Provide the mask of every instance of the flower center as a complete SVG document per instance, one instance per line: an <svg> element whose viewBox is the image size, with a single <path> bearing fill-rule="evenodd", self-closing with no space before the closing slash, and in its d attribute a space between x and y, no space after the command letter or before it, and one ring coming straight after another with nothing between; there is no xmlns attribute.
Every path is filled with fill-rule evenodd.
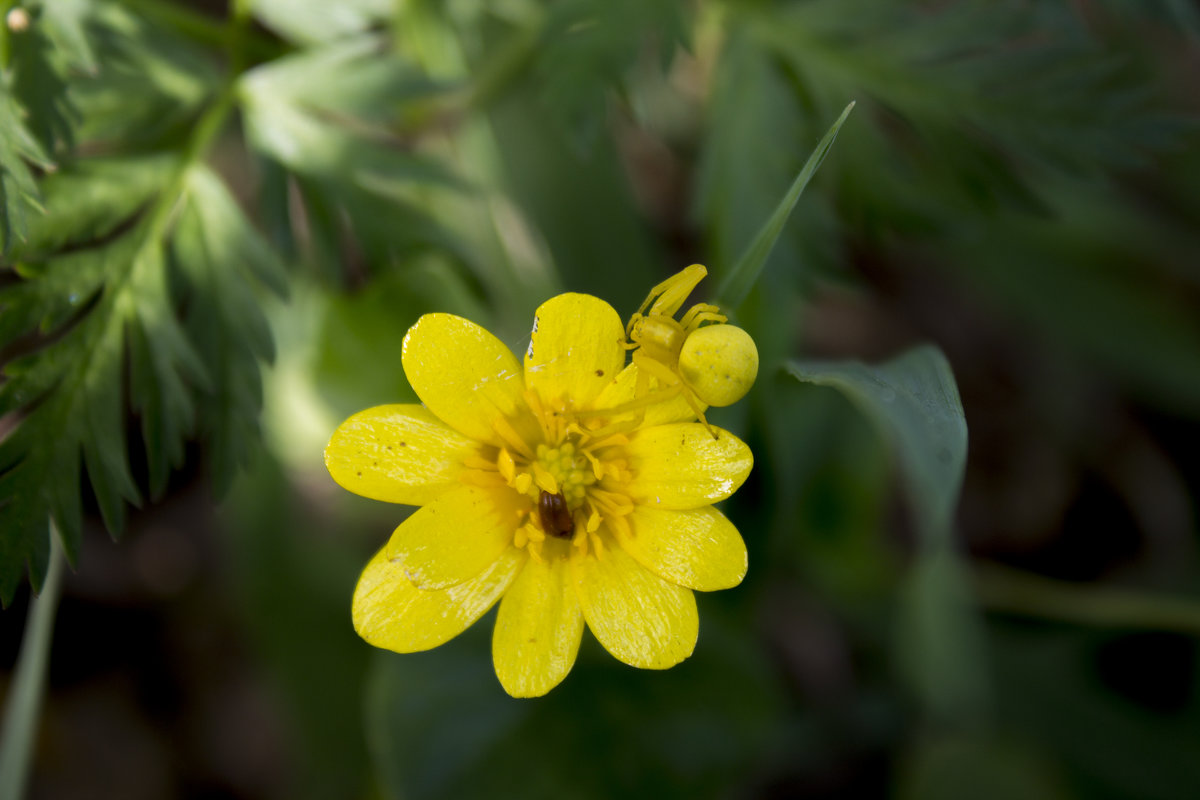
<svg viewBox="0 0 1200 800"><path fill-rule="evenodd" d="M546 404L534 392L527 392L526 399L541 428L539 441L527 441L510 421L500 418L493 422L504 446L486 447L467 460L463 481L519 496L519 507L513 546L527 549L532 557L539 559L571 555L604 557L605 537L631 534L626 517L634 507L628 495L629 469L625 453L629 424L592 428L566 403Z"/></svg>
<svg viewBox="0 0 1200 800"><path fill-rule="evenodd" d="M561 495L572 512L578 509L584 501L588 487L596 483L597 477L593 468L581 450L573 441L566 441L555 447L539 444L536 450L536 459L532 464L534 481L539 489L548 493Z"/></svg>

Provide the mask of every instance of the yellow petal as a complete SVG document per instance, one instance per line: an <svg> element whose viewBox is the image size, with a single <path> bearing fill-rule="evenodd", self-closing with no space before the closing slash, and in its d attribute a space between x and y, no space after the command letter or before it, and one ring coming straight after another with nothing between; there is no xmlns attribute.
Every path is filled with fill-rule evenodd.
<svg viewBox="0 0 1200 800"><path fill-rule="evenodd" d="M448 314L437 313L423 315L406 335L402 346L402 362L407 378L420 399L436 416L461 433L474 440L500 446L506 444L495 432L495 421L499 418L509 419L520 435L528 437L537 432L537 426L523 400L524 378L521 366L510 350L498 339L483 328L463 318Z"/></svg>
<svg viewBox="0 0 1200 800"><path fill-rule="evenodd" d="M630 526L628 535L621 528L616 533L625 550L644 566L664 579L695 590L708 591L730 588L740 583L746 572L748 561L746 547L736 528L721 512L709 506L683 511L668 510L639 505L627 518Z"/></svg>
<svg viewBox="0 0 1200 800"><path fill-rule="evenodd" d="M410 404L379 406L357 413L337 427L325 451L325 463L331 475L338 484L355 493L373 499L413 505L424 505L457 484L456 477L463 467L463 460L475 450L473 442L452 429L420 405Z"/></svg>
<svg viewBox="0 0 1200 800"><path fill-rule="evenodd" d="M526 385L536 390L542 398L552 401L561 397L569 398L575 408L587 408L622 369L625 359L623 323L615 310L606 302L590 295L569 293L556 296L542 304L536 312L530 345L524 359Z"/></svg>
<svg viewBox="0 0 1200 800"><path fill-rule="evenodd" d="M493 657L496 673L504 689L513 697L532 697L544 695L564 679L574 664L582 636L583 618L567 564L564 558L551 558L543 561L530 559L502 600L497 617L493 638Z"/></svg>
<svg viewBox="0 0 1200 800"><path fill-rule="evenodd" d="M410 581L420 589L437 589L455 585L474 578L492 564L510 544L519 520L515 503L517 495L507 490L493 491L471 486L459 486L419 509L396 529L386 547L388 557L402 561Z"/></svg>
<svg viewBox="0 0 1200 800"><path fill-rule="evenodd" d="M443 590L426 591L415 588L406 577L403 562L390 560L384 547L377 553L364 570L355 589L352 607L352 617L355 629L364 640L375 646L402 653L423 651L437 646L459 634L487 612L513 581L526 559L525 551L510 548L487 569L471 580Z"/></svg>
<svg viewBox="0 0 1200 800"><path fill-rule="evenodd" d="M719 428L712 428L719 438L715 439L704 426L697 423L678 423L639 430L632 435L626 448L634 475L630 490L638 501L647 505L671 509L697 508L727 498L744 482L753 465L753 457L748 447L735 436Z"/></svg>
<svg viewBox="0 0 1200 800"><path fill-rule="evenodd" d="M645 408L641 427L649 427L678 422L695 421L696 415L681 393L677 393L662 402L656 403ZM637 382L639 371L636 364L630 363L602 391L595 404L596 408L614 408L631 402L635 399ZM648 391L658 391L657 380L651 379ZM696 397L697 404L703 409L708 407Z"/></svg>
<svg viewBox="0 0 1200 800"><path fill-rule="evenodd" d="M600 642L613 656L632 666L654 669L665 669L682 661L693 652L698 633L698 618L694 595L690 590L664 580L643 567L617 546L605 549L603 559L593 555L571 559L571 565L582 610L589 627Z"/></svg>

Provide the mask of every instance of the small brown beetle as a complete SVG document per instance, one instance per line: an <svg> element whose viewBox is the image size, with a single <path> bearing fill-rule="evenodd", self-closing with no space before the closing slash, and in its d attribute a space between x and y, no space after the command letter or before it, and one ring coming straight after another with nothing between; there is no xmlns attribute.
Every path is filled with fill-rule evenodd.
<svg viewBox="0 0 1200 800"><path fill-rule="evenodd" d="M574 523L571 513L567 506L565 498L560 494L552 494L543 490L539 496L538 508L540 521L544 532L559 538L568 538L574 533Z"/></svg>

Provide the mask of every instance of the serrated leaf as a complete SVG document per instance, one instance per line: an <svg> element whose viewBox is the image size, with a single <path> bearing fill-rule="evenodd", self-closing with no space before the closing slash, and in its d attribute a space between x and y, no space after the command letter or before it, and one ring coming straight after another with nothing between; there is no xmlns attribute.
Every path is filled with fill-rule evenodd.
<svg viewBox="0 0 1200 800"><path fill-rule="evenodd" d="M10 59L13 92L26 114L25 123L46 153L62 153L74 144L78 113L68 93L67 71L71 65L50 34L50 28L46 23L44 10L35 7L28 27L22 31L10 31L9 36L11 52Z"/></svg>
<svg viewBox="0 0 1200 800"><path fill-rule="evenodd" d="M105 238L129 220L163 189L178 167L179 157L168 152L130 157L111 157L90 159L71 163L62 170L46 176L40 185L45 213L32 219L25 241L14 254L19 259L36 262L65 247Z"/></svg>
<svg viewBox="0 0 1200 800"><path fill-rule="evenodd" d="M243 77L238 91L245 113L246 133L256 149L293 172L327 181L344 182L388 196L395 193L399 184L418 182L462 187L462 182L442 165L401 148L395 137L377 123L392 117L402 100L427 95L432 85L409 66L384 50L378 37L365 36L323 47L316 47L252 70Z"/></svg>
<svg viewBox="0 0 1200 800"><path fill-rule="evenodd" d="M223 493L259 438L259 416L262 400L260 362L272 360L274 353L272 338L255 289L261 283L279 295L287 293L287 278L284 266L246 218L218 177L200 164L189 170L172 250L174 263L189 287L183 322L212 381L199 408L198 421L209 446L210 476L218 494Z"/></svg>
<svg viewBox="0 0 1200 800"><path fill-rule="evenodd" d="M6 255L16 241L24 239L28 228L30 211L40 211L40 195L29 164L45 169L51 165L49 158L35 137L23 123L21 110L12 94L6 78L0 81L0 247Z"/></svg>
<svg viewBox="0 0 1200 800"><path fill-rule="evenodd" d="M200 426L211 439L220 483L225 485L255 438L261 391L258 360L272 355L270 334L252 288L263 281L281 292L287 283L282 267L243 216L220 181L202 166L181 174L174 161L151 157L143 161L115 161L81 165L52 185L56 201L32 252L42 259L18 264L19 280L0 289L0 343L35 334L50 336L39 348L6 365L0 392L0 413L20 412L16 426L0 444L0 600L10 600L26 564L36 586L44 573L47 519L57 520L69 559L77 559L80 534L80 466L82 460L107 528L116 537L123 527L126 503L140 503L140 492L129 470L126 421L129 411L140 417L148 464L151 495L161 493L171 469L182 461L184 443ZM176 239L166 215L178 203ZM64 253L48 252L56 243L72 247ZM57 197L80 199L78 218L70 201ZM130 379L126 398L126 352ZM118 186L124 176L132 176L128 186ZM172 267L183 283L172 281Z"/></svg>
<svg viewBox="0 0 1200 800"><path fill-rule="evenodd" d="M132 145L142 145L148 149L159 148L165 135L191 123L203 102L215 93L223 78L213 58L190 41L134 12L121 3L97 2L89 6L85 21L97 68L87 79L74 81L71 88L71 97L82 118L77 135L78 140L117 146L126 153Z"/></svg>

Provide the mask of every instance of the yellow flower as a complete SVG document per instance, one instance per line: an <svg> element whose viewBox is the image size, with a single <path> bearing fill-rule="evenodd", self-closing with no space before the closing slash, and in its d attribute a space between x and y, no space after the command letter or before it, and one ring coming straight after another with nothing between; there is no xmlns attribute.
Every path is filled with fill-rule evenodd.
<svg viewBox="0 0 1200 800"><path fill-rule="evenodd" d="M608 651L626 664L651 669L669 668L691 655L699 632L694 592L729 588L741 582L747 567L746 547L734 526L710 504L728 498L744 481L753 465L749 448L730 433L694 422L695 413L679 394L648 406L636 402L637 366L626 366L625 326L606 302L588 295L564 293L539 307L523 365L504 344L474 322L448 314L426 314L407 332L402 349L402 367L423 405L386 405L359 412L337 428L326 450L326 466L339 485L368 498L419 506L364 569L355 592L352 612L355 629L370 644L399 652L428 650L456 636L501 600L493 637L493 662L502 687L514 696L540 696L556 686L573 667L585 623Z"/></svg>

